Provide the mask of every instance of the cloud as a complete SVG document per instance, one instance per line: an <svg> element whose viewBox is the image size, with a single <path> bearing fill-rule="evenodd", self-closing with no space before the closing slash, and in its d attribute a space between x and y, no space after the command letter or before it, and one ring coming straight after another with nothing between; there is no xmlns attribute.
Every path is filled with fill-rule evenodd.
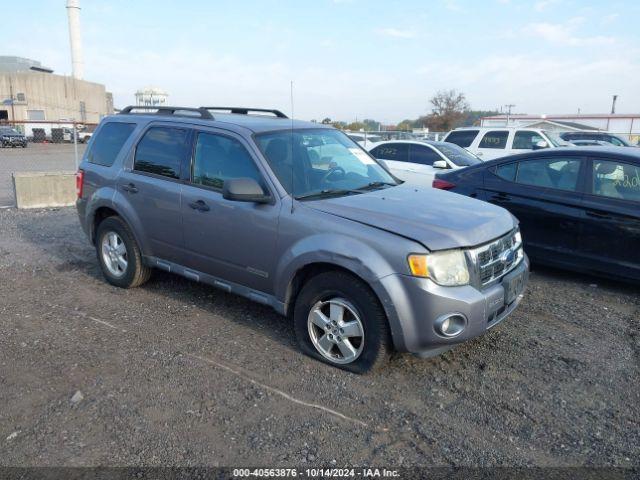
<svg viewBox="0 0 640 480"><path fill-rule="evenodd" d="M612 23L618 19L620 15L617 13L612 13L603 17L601 21L603 24L607 25Z"/></svg>
<svg viewBox="0 0 640 480"><path fill-rule="evenodd" d="M444 0L445 8L448 10L455 12L462 13L466 13L466 11L463 7L458 4L456 0Z"/></svg>
<svg viewBox="0 0 640 480"><path fill-rule="evenodd" d="M538 12L542 12L554 4L559 3L559 0L540 0L534 4L534 10Z"/></svg>
<svg viewBox="0 0 640 480"><path fill-rule="evenodd" d="M416 36L414 32L409 30L403 30L395 28L382 28L377 30L377 33L381 35L398 38L407 39L415 38Z"/></svg>
<svg viewBox="0 0 640 480"><path fill-rule="evenodd" d="M545 22L532 23L525 26L524 31L529 35L540 38L552 44L564 46L579 47L605 45L610 45L616 42L614 37L601 35L591 36L579 36L575 34L575 31L580 24L584 23L584 17L575 17L562 24Z"/></svg>

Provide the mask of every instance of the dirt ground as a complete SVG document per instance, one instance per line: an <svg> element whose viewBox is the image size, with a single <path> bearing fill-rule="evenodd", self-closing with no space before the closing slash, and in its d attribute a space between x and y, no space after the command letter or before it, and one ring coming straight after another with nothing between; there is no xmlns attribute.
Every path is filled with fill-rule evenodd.
<svg viewBox="0 0 640 480"><path fill-rule="evenodd" d="M299 352L289 322L266 307L172 275L157 273L148 284L136 290L119 290L103 281L92 247L81 232L74 209L23 211L0 209L0 464L18 466L213 465L328 466L363 465L518 466L638 466L640 438L639 338L640 294L636 287L535 267L523 303L514 315L486 335L436 358L426 360L398 354L387 368L370 376L351 375L309 359Z"/></svg>

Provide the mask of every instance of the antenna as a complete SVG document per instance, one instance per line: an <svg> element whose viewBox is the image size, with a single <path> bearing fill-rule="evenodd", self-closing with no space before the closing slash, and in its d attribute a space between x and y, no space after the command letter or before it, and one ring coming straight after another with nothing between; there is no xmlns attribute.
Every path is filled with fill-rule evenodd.
<svg viewBox="0 0 640 480"><path fill-rule="evenodd" d="M291 167L291 215L294 211L294 202L295 198L294 191L294 158L293 154L294 150L293 147L294 137L293 133L294 127L293 120L294 122L294 111L293 88L293 80L291 80L290 85L290 95L291 113L290 136L290 145Z"/></svg>

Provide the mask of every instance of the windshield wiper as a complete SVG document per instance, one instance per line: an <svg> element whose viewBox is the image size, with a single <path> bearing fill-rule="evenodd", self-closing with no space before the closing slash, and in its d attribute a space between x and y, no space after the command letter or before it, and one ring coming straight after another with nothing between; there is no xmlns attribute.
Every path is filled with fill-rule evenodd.
<svg viewBox="0 0 640 480"><path fill-rule="evenodd" d="M360 194L364 192L359 189L327 189L319 192L315 192L294 197L297 200L317 198L324 198L334 196L346 195L351 194Z"/></svg>
<svg viewBox="0 0 640 480"><path fill-rule="evenodd" d="M360 191L364 191L381 188L389 186L396 186L399 184L389 182L377 181L375 181L357 189L355 190Z"/></svg>

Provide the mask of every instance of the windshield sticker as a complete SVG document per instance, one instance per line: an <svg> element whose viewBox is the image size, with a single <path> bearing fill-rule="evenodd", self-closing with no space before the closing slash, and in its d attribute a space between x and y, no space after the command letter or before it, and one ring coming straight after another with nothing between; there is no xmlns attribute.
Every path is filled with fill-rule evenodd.
<svg viewBox="0 0 640 480"><path fill-rule="evenodd" d="M375 161L364 152L361 150L357 148L349 148L349 151L354 155L363 163L367 165L371 165L375 164Z"/></svg>

